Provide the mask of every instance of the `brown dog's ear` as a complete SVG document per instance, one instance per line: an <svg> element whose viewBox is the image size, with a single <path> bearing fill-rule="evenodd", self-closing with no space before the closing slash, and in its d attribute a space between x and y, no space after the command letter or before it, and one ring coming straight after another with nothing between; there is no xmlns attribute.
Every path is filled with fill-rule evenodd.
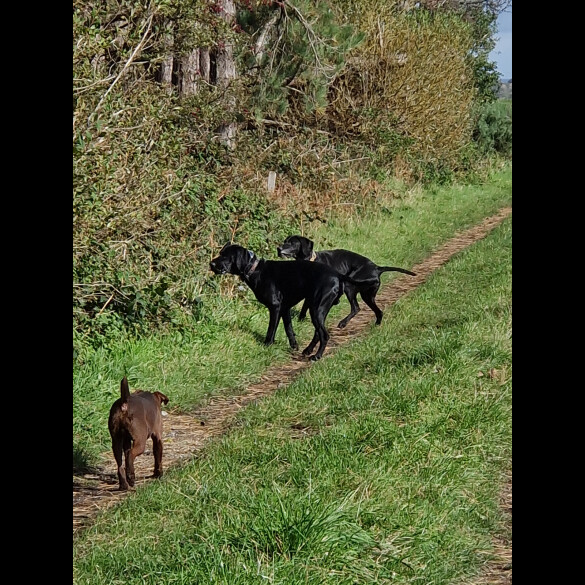
<svg viewBox="0 0 585 585"><path fill-rule="evenodd" d="M153 392L153 393L155 397L156 396L161 403L167 404L169 401L168 397L162 393L157 391Z"/></svg>
<svg viewBox="0 0 585 585"><path fill-rule="evenodd" d="M300 235L298 238L302 255L302 259L308 259L311 257L313 250L313 242L309 239Z"/></svg>

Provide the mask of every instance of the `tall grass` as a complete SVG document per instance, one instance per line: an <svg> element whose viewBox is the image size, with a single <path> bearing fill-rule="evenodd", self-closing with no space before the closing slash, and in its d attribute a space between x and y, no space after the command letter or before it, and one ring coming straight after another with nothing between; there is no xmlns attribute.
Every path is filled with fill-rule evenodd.
<svg viewBox="0 0 585 585"><path fill-rule="evenodd" d="M511 220L507 220L484 239L465 250L433 274L426 283L393 305L380 327L373 327L365 336L337 349L302 373L292 384L240 413L236 427L180 468L169 469L162 480L150 482L104 513L74 540L73 571L75 584L252 584L267 583L372 584L451 583L475 576L493 553L492 535L502 530L498 493L511 461ZM390 212L384 233L371 238L371 257L411 266L446 237L509 202L509 183L487 187L485 199L462 188L457 196L439 189L432 198L414 199ZM216 348L220 334L204 347L191 349L191 361L180 363L177 350L174 374L166 357L174 354L163 343L142 366L138 352L110 369L111 398L115 397L123 364L134 365L135 380L162 377L162 360L168 380L184 381L175 403L186 406L194 403L193 361ZM274 347L260 349L256 339L241 350L238 382L224 385L229 392L258 374L259 362L286 359L286 341L282 332ZM267 316L243 299L233 303L236 322L246 314L263 316L249 329L238 333L243 344L257 326L263 335ZM360 243L358 222L347 233L347 247ZM401 220L422 226L418 234L402 228ZM226 369L232 368L229 352L221 353ZM197 370L203 385L208 378L203 367ZM395 244L388 258L388 232Z"/></svg>

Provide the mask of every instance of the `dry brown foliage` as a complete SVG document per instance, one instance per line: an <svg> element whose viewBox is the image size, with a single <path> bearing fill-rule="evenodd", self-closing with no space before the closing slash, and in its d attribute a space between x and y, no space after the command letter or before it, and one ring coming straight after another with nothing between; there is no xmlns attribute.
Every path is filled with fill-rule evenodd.
<svg viewBox="0 0 585 585"><path fill-rule="evenodd" d="M470 69L466 59L471 46L471 33L467 24L449 13L425 14L418 11L409 15L396 10L396 3L371 2L363 4L359 26L366 36L331 89L331 104L328 112L330 126L340 133L372 136L373 142L379 144L385 133L392 133L411 144L411 150L429 162L453 163L470 140L472 129L472 110L474 91Z"/></svg>

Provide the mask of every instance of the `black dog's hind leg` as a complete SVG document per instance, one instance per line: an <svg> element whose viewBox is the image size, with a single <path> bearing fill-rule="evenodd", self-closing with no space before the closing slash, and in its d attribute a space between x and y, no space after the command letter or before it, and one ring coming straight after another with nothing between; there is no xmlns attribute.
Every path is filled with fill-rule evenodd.
<svg viewBox="0 0 585 585"><path fill-rule="evenodd" d="M380 325L382 321L383 316L383 312L377 305L375 301L375 297L379 287L375 287L375 288L364 291L361 292L361 296L364 301L372 310L376 316L376 325Z"/></svg>
<svg viewBox="0 0 585 585"><path fill-rule="evenodd" d="M315 328L315 332L313 337L311 341L307 347L302 351L302 355L307 356L311 355L313 352L316 345L319 340L319 335L316 328Z"/></svg>
<svg viewBox="0 0 585 585"><path fill-rule="evenodd" d="M343 319L338 323L338 328L344 328L348 323L360 310L359 305L357 301L357 294L356 290L352 287L346 283L345 288L345 293L350 303L350 313Z"/></svg>
<svg viewBox="0 0 585 585"><path fill-rule="evenodd" d="M322 321L316 324L316 334L319 340L319 346L315 354L309 358L312 362L313 361L319 360L323 354L329 338L329 335Z"/></svg>

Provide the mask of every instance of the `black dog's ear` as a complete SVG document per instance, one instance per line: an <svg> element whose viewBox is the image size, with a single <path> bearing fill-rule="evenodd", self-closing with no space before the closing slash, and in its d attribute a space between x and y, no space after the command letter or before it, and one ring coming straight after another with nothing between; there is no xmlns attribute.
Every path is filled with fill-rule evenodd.
<svg viewBox="0 0 585 585"><path fill-rule="evenodd" d="M313 243L310 239L300 236L298 238L303 259L308 259L311 257L313 250Z"/></svg>
<svg viewBox="0 0 585 585"><path fill-rule="evenodd" d="M228 241L222 248L219 253L219 254L223 253L226 248L231 245L232 245L231 242Z"/></svg>

